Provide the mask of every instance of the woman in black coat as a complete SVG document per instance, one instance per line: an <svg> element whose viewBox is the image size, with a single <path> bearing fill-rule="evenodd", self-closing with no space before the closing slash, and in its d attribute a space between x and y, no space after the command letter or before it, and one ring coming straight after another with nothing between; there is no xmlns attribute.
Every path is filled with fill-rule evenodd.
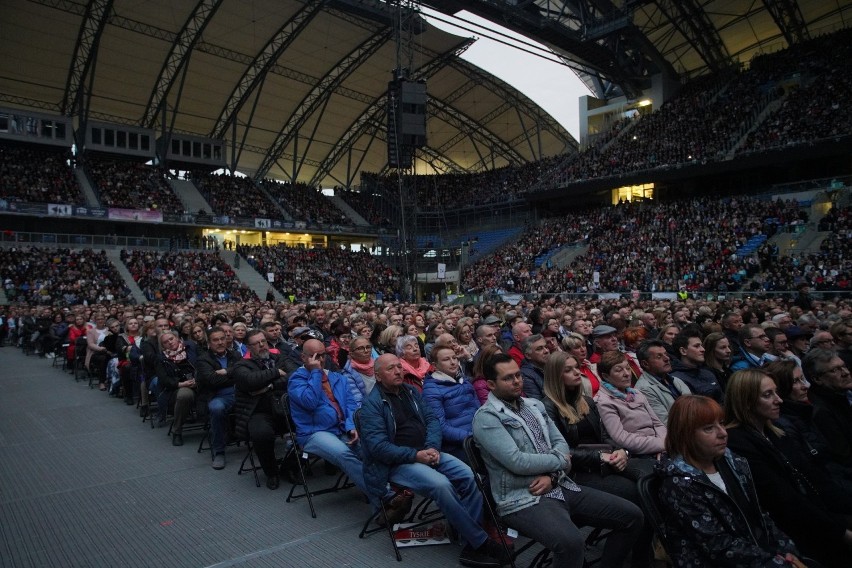
<svg viewBox="0 0 852 568"><path fill-rule="evenodd" d="M809 399L808 394L810 385L799 367L793 361L777 360L763 368L776 382L778 393L782 400L781 415L778 424L786 433L794 430L800 435L812 459L818 475L824 473L840 488L845 495L852 495L852 469L834 460L829 442L814 423L814 408Z"/></svg>
<svg viewBox="0 0 852 568"><path fill-rule="evenodd" d="M777 393L775 381L761 369L748 369L734 373L727 386L725 415L729 449L747 460L752 471L759 499L779 528L790 536L804 554L815 559L828 567L847 567L852 549L852 532L847 527L844 515L852 513L848 496L844 497L837 489L819 482L820 477L815 473L808 453L803 449L801 439L794 431L786 432L774 423L779 418L782 401Z"/></svg>
<svg viewBox="0 0 852 568"><path fill-rule="evenodd" d="M650 473L653 468L653 460L629 458L628 450L617 448L603 425L594 399L583 394L582 374L580 370L581 361L575 356L558 350L550 356L545 366L544 379L545 409L571 448L571 475L579 485L593 488L624 498L641 507L636 481L643 475ZM637 541L631 563L633 567L651 566L651 551L652 527L647 522Z"/></svg>

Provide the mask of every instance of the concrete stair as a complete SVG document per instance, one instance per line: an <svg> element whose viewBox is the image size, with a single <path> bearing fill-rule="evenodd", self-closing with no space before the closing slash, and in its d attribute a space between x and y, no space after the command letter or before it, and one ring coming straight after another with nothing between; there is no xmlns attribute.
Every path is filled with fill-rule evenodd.
<svg viewBox="0 0 852 568"><path fill-rule="evenodd" d="M356 226L369 226L370 224L340 197L336 195L334 196L326 196L332 203L354 222Z"/></svg>
<svg viewBox="0 0 852 568"><path fill-rule="evenodd" d="M94 190L91 185L89 179L82 168L78 167L75 171L75 176L83 191L83 192L87 207L99 207L99 201Z"/></svg>
<svg viewBox="0 0 852 568"><path fill-rule="evenodd" d="M747 140L749 135L754 131L777 109L782 105L787 95L785 95L768 103L755 119L751 125L733 145L728 151L726 156L727 161L733 159L739 150Z"/></svg>
<svg viewBox="0 0 852 568"><path fill-rule="evenodd" d="M831 233L830 231L818 231L810 228L794 237L797 237L791 242L791 246L789 250L789 254L808 254L818 252L821 244Z"/></svg>
<svg viewBox="0 0 852 568"><path fill-rule="evenodd" d="M115 267L124 280L130 290L133 297L137 303L144 303L148 301L144 294L121 259L120 250L116 248L105 248L107 256Z"/></svg>
<svg viewBox="0 0 852 568"><path fill-rule="evenodd" d="M554 267L562 269L568 266L576 259L581 256L586 254L589 248L589 244L583 244L579 246L571 246L563 247L562 249L552 256L551 260Z"/></svg>
<svg viewBox="0 0 852 568"><path fill-rule="evenodd" d="M265 299L267 292L270 287L270 283L248 263L242 258L237 261L238 254L234 251L226 250L222 250L219 254L220 258L232 267L239 280L245 284L257 294L259 298ZM277 301L285 301L287 300L278 290L273 287L275 297Z"/></svg>
<svg viewBox="0 0 852 568"><path fill-rule="evenodd" d="M185 210L193 214L197 214L202 210L212 215L212 209L195 185L189 180L170 179L169 183L175 193L183 204Z"/></svg>

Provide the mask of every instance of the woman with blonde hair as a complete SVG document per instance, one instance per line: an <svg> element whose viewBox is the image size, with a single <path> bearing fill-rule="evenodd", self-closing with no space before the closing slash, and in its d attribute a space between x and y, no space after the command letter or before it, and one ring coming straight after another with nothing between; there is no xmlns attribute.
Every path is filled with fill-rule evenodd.
<svg viewBox="0 0 852 568"><path fill-rule="evenodd" d="M403 336L403 330L401 326L395 325L391 325L380 332L375 347L379 354L396 354L396 347L397 339Z"/></svg>
<svg viewBox="0 0 852 568"><path fill-rule="evenodd" d="M580 371L582 374L583 387L584 393L588 396L593 397L597 394L600 387L600 379L597 373L597 365L591 363L588 359L588 352L585 338L581 335L572 331L567 336L563 338L562 343L565 352L574 355L580 363Z"/></svg>
<svg viewBox="0 0 852 568"><path fill-rule="evenodd" d="M847 566L852 550L852 532L847 527L844 516L852 513L849 495L844 496L833 484L825 483L823 477L813 465L802 439L794 431L786 432L775 424L779 417L782 401L773 378L761 369L744 369L733 374L728 383L726 393L725 419L728 437L728 445L734 453L746 459L753 474L759 499L780 529L792 538L802 552L829 567Z"/></svg>
<svg viewBox="0 0 852 568"><path fill-rule="evenodd" d="M584 393L580 368L581 361L576 356L563 352L557 352L550 355L544 370L544 402L545 409L571 448L572 476L578 484L594 488L626 499L641 507L636 482L640 476L652 473L653 461L631 459L627 450L621 448L613 441L603 424L595 401ZM653 529L647 522L635 546L631 567L650 566Z"/></svg>

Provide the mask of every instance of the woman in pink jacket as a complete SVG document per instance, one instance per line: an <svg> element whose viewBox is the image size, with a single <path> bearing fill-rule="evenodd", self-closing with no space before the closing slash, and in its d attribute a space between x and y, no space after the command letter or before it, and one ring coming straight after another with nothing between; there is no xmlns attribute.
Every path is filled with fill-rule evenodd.
<svg viewBox="0 0 852 568"><path fill-rule="evenodd" d="M631 387L632 374L628 360L623 353L616 351L604 353L598 365L598 371L602 380L601 387L595 398L603 424L616 446L626 449L637 457L654 457L664 450L664 445L667 432L665 427L653 411L644 395Z"/></svg>

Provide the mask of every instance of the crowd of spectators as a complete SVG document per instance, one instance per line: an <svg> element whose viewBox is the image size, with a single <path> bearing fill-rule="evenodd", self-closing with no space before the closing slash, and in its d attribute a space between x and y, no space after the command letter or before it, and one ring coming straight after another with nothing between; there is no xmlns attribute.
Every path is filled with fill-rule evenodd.
<svg viewBox="0 0 852 568"><path fill-rule="evenodd" d="M847 291L851 289L850 276L852 276L852 243L852 207L835 207L819 222L819 230L830 232L820 244L818 251L813 253L802 253L776 257L770 263L762 264L763 271L753 279L750 289L756 291L768 291L791 290L802 284L806 284L816 291Z"/></svg>
<svg viewBox="0 0 852 568"><path fill-rule="evenodd" d="M44 249L36 247L0 248L0 274L8 302L36 305L55 305L64 306L110 302L132 303L132 296L123 279L107 256L105 251L58 249Z"/></svg>
<svg viewBox="0 0 852 568"><path fill-rule="evenodd" d="M47 146L36 146L1 142L0 147L0 198L10 202L24 202L81 205L85 204L85 198L69 162L72 158L70 150Z"/></svg>
<svg viewBox="0 0 852 568"><path fill-rule="evenodd" d="M261 181L261 186L288 211L295 221L304 221L308 226L319 225L336 225L347 226L352 225L352 221L341 211L335 206L333 202L323 195L319 189L302 182L292 183L268 179Z"/></svg>
<svg viewBox="0 0 852 568"><path fill-rule="evenodd" d="M371 404L388 405L385 391L402 382L415 404L429 409L422 418L448 456L453 441L473 436L484 455L516 440L499 430L482 430L482 416L497 404L511 420L503 428L515 428L528 412L561 444L571 438L574 478L563 492L584 492L599 500L604 493L618 506L641 519L639 507L627 508L622 499L637 503L636 480L654 471L660 476L680 457L669 443L672 436L712 434L712 445L699 439L695 456L719 465L739 463L744 474L722 480L743 480L754 515L705 505L713 496L729 495L705 480L687 505L676 540L664 538L675 519L648 519L645 535L632 534L633 566L652 565L652 529L662 535L666 552L676 558L693 549L715 559L731 550L719 534L738 538L750 527L771 527L782 522L800 550L784 535L784 546L802 555L813 554L828 568L847 566L850 532L842 545L837 530L807 538L817 508L837 512L828 520L845 530L844 516L852 512L849 496L851 431L848 427L850 328L852 313L848 300L830 301L783 298L728 300L572 300L551 296L535 301L474 303L462 306L359 302L296 303L267 301L79 306L65 312L0 307L0 322L14 321L11 343L22 347L26 329L35 318L85 325L92 353L145 322L144 359L156 358L155 371L142 378L159 390L156 426L166 425L169 398L175 390L204 416L204 404L212 417L221 384L208 382L214 374L233 383L238 395L229 399L238 424L232 434L222 430L222 458L210 460L214 470L224 470L228 458L244 455L244 448L229 450L224 441L251 440L260 461L271 455L271 467L262 466L268 490L279 490L279 475L295 487L311 474L275 460L275 444L261 446L281 432L256 427L258 421L274 415L273 404L239 404L253 397L288 393L300 449L320 457L358 480L357 489L370 491L377 482L356 476L377 460L374 453L341 466L338 449L308 449L306 427L337 428L361 407L362 426ZM702 428L676 428L682 405L695 397L716 409ZM150 418L146 390L125 382L123 401L132 407L138 398L143 415ZM307 383L318 406L332 409L330 422L316 410L298 404L295 393ZM351 443L379 444L384 433L360 426ZM734 442L746 435L760 434L765 423L759 453ZM782 513L793 496L809 507L804 515ZM176 404L171 445L184 446ZM783 499L771 499L778 476L788 480ZM789 555L772 562L772 548L767 565L802 567ZM837 541L838 554L822 554L827 537ZM746 401L745 396L773 398L772 412L763 403ZM393 345L385 345L375 331L392 331ZM755 548L777 546L777 541L754 538ZM796 462L795 468L776 468L778 457ZM389 376L382 365L386 360L402 367ZM773 441L782 435L801 442L785 446ZM738 389L756 375L761 388ZM727 522L713 522L713 516L738 519L738 529ZM131 355L135 340L127 346L127 365L134 373ZM735 209L748 222L748 207L740 203ZM716 475L697 467L689 477ZM814 337L799 350L792 340ZM755 415L749 422L739 419L743 409ZM471 348L485 360L472 365ZM353 490L343 498L361 501L361 495ZM499 381L512 383L512 391L498 389ZM198 342L207 332L211 351ZM564 459L543 466L564 469ZM270 374L243 375L251 367ZM193 459L210 459L191 448ZM412 491L429 494L429 483ZM529 493L528 479L516 486ZM396 494L381 495L391 506ZM496 499L508 493L492 487ZM668 345L664 338L671 328L673 337ZM240 356L244 340L250 352ZM485 386L484 401L476 385ZM528 455L548 454L533 448ZM558 526L571 531L569 520ZM427 362L422 349L433 354Z"/></svg>
<svg viewBox="0 0 852 568"><path fill-rule="evenodd" d="M380 178L375 174L362 174L362 180L360 189L335 188L336 194L371 225L376 227L385 228L392 226L391 219L395 216L390 213L393 209L392 201L398 210L399 197L398 186L394 183L390 183L390 178ZM368 181L365 186L364 175L366 175Z"/></svg>
<svg viewBox="0 0 852 568"><path fill-rule="evenodd" d="M89 156L86 162L86 168L102 207L109 208L118 208L178 213L185 212L184 206L169 184L164 173L159 169L140 162L94 157Z"/></svg>
<svg viewBox="0 0 852 568"><path fill-rule="evenodd" d="M657 291L724 291L737 289L742 281L756 274L761 268L757 255L738 256L736 250L757 234L772 236L778 228L801 220L801 210L795 201L771 201L742 197L738 198L681 200L665 204L634 202L574 213L529 227L518 241L505 246L465 270L463 288L469 291L504 290L511 292L628 292L632 290ZM566 244L580 241L589 245L588 251L563 269L543 265L536 269L534 260Z"/></svg>
<svg viewBox="0 0 852 568"><path fill-rule="evenodd" d="M278 219L282 217L281 213L277 205L269 198L267 194L255 185L251 178L226 174L216 174L201 172L192 172L191 179L213 210L214 215L221 216Z"/></svg>
<svg viewBox="0 0 852 568"><path fill-rule="evenodd" d="M191 252L165 252L149 250L121 250L121 258L148 301L182 302L187 301L242 301L257 300L257 295L237 278L231 266L221 259L217 253Z"/></svg>
<svg viewBox="0 0 852 568"><path fill-rule="evenodd" d="M337 298L351 299L360 297L362 293L372 296L378 293L390 298L399 294L400 282L398 274L366 250L356 252L333 247L319 248L288 247L284 245L268 246L254 246L242 245L237 247L237 252L265 278L271 272L274 276L273 284L283 295L322 300L331 300Z"/></svg>
<svg viewBox="0 0 852 568"><path fill-rule="evenodd" d="M807 54L802 60L802 70L798 85L783 102L749 137L744 147L744 151L758 151L781 146L789 146L842 136L848 136L852 131L852 114L849 109L852 98L852 32L846 30L811 43L803 47Z"/></svg>
<svg viewBox="0 0 852 568"><path fill-rule="evenodd" d="M527 192L548 189L554 185L643 171L724 160L749 131L770 103L780 99L793 84L801 85L749 137L738 153L852 134L852 114L846 111L852 96L852 49L851 32L843 31L799 44L779 52L755 56L747 69L730 68L695 79L684 85L680 92L653 112L617 121L593 138L580 153L572 152L517 166L509 166L479 173L408 176L403 182L415 187L418 207L425 210L448 209L516 200ZM360 193L398 200L398 181L396 177L363 172Z"/></svg>

